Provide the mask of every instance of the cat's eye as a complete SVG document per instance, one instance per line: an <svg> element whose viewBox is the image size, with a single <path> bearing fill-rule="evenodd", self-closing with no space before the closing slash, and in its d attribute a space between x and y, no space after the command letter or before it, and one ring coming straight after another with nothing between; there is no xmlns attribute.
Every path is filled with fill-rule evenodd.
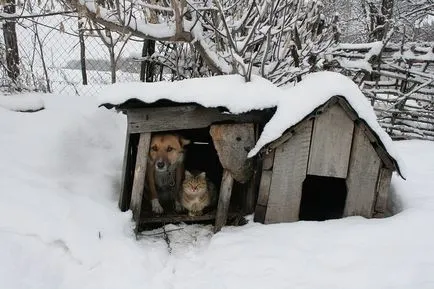
<svg viewBox="0 0 434 289"><path fill-rule="evenodd" d="M152 151L156 152L154 151L158 151L158 148L155 144L153 147L152 145L152 149L151 147Z"/></svg>
<svg viewBox="0 0 434 289"><path fill-rule="evenodd" d="M167 149L167 152L171 152L173 149L173 148L169 146Z"/></svg>

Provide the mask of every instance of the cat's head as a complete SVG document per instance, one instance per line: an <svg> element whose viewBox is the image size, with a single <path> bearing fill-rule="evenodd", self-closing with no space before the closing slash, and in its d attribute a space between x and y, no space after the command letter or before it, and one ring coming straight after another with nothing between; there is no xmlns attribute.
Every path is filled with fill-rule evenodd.
<svg viewBox="0 0 434 289"><path fill-rule="evenodd" d="M205 174L205 172L195 173L195 174L190 172L186 170L185 173L185 179L183 183L184 192L191 193L201 193L207 190L206 172Z"/></svg>

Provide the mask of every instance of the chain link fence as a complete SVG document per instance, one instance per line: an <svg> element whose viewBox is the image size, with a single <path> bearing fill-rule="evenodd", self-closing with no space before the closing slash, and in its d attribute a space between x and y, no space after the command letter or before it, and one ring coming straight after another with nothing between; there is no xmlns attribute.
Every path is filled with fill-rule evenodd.
<svg viewBox="0 0 434 289"><path fill-rule="evenodd" d="M118 35L111 35L114 45L108 45L103 41L102 36L107 40L107 31L99 30L88 23L83 23L84 50L80 44L79 29L79 18L77 14L65 12L60 14L22 16L16 18L16 30L20 61L19 65L20 75L16 83L12 85L5 66L5 46L3 37L1 38L0 49L2 63L0 71L0 85L5 89L9 89L14 86L24 90L60 93L71 93L95 95L99 93L103 85L112 83L112 69L115 74L116 82L140 81L140 61L134 60L140 54L143 44L143 40L134 38L124 39ZM113 49L115 63L111 62L110 49ZM85 70L82 69L82 56L84 52ZM82 84L87 77L87 85Z"/></svg>

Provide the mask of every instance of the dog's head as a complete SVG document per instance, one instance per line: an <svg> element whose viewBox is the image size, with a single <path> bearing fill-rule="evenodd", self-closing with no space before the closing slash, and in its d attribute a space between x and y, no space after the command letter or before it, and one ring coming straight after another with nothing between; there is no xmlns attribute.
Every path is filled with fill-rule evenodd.
<svg viewBox="0 0 434 289"><path fill-rule="evenodd" d="M172 134L159 134L153 136L151 140L149 156L149 161L154 165L156 170L162 172L168 170L178 163L183 161L184 146L190 143L190 141L180 136Z"/></svg>

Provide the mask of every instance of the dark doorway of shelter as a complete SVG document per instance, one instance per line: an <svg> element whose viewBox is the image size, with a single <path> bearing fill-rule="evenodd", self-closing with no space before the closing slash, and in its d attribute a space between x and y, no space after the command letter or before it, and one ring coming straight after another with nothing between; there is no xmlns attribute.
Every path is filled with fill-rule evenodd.
<svg viewBox="0 0 434 289"><path fill-rule="evenodd" d="M301 220L324 221L322 220L341 218L344 210L347 193L345 179L341 178L326 177L311 175L307 175L303 183L302 192L302 196L300 208L299 219Z"/></svg>

